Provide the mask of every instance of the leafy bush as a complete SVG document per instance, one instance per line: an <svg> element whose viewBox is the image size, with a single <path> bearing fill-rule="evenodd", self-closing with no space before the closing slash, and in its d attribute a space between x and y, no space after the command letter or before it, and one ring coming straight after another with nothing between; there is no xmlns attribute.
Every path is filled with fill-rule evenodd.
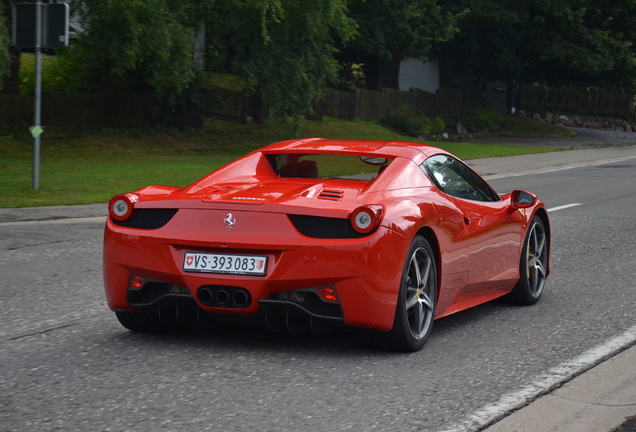
<svg viewBox="0 0 636 432"><path fill-rule="evenodd" d="M360 63L344 63L340 65L338 78L333 80L330 84L335 88L346 91L350 91L352 92L359 88L363 88L365 85L365 76L364 65Z"/></svg>
<svg viewBox="0 0 636 432"><path fill-rule="evenodd" d="M500 128L504 120L504 116L496 111L482 108L472 108L464 118L462 122L469 131L475 132L485 130L483 129Z"/></svg>
<svg viewBox="0 0 636 432"><path fill-rule="evenodd" d="M446 123L443 119L439 117L435 117L432 121L430 126L431 128L431 133L434 134L439 134L437 135L444 133L446 128Z"/></svg>
<svg viewBox="0 0 636 432"><path fill-rule="evenodd" d="M431 119L418 112L413 111L410 107L404 105L396 110L387 114L381 123L405 135L415 137L423 135L440 134L444 132L446 128L446 123L442 118L438 117Z"/></svg>
<svg viewBox="0 0 636 432"><path fill-rule="evenodd" d="M410 107L403 105L396 110L387 114L381 123L403 134L414 137L422 134L422 129L424 125L423 116L418 116L417 113L413 112Z"/></svg>

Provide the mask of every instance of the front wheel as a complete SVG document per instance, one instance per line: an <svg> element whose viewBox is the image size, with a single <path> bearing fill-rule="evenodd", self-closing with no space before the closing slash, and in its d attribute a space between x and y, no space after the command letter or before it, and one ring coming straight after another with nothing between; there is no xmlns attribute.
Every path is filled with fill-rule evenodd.
<svg viewBox="0 0 636 432"><path fill-rule="evenodd" d="M507 295L507 299L514 303L524 305L531 305L536 303L540 298L543 293L547 276L549 244L546 229L542 220L535 216L532 220L525 239L520 261L520 279L510 294Z"/></svg>
<svg viewBox="0 0 636 432"><path fill-rule="evenodd" d="M432 331L438 288L437 263L429 242L423 237L417 236L413 241L409 249L403 270L393 327L391 331L383 335L388 347L403 351L418 351L423 347Z"/></svg>

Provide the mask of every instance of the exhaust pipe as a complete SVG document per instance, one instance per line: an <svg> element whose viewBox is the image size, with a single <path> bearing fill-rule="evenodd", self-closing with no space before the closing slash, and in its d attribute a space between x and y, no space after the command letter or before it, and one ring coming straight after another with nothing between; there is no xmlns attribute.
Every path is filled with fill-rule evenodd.
<svg viewBox="0 0 636 432"><path fill-rule="evenodd" d="M229 292L223 289L219 289L216 294L215 298L216 302L216 305L221 306L227 306L228 303L230 299L230 296Z"/></svg>
<svg viewBox="0 0 636 432"><path fill-rule="evenodd" d="M206 306L214 307L233 308L239 309L248 307L251 302L251 297L248 291L242 288L235 287L215 286L202 286L197 293L197 298L200 303Z"/></svg>
<svg viewBox="0 0 636 432"><path fill-rule="evenodd" d="M199 290L197 294L197 295L199 302L205 305L211 305L212 301L214 297L212 292L209 288L205 287L204 287L200 289Z"/></svg>
<svg viewBox="0 0 636 432"><path fill-rule="evenodd" d="M247 306L249 302L249 297L248 293L244 290L237 290L234 294L232 298L233 303L235 307L239 308L243 308Z"/></svg>

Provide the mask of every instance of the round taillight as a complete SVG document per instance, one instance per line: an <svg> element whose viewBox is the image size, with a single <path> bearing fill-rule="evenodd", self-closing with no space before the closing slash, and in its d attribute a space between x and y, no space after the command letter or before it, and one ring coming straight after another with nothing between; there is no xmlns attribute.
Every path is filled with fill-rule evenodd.
<svg viewBox="0 0 636 432"><path fill-rule="evenodd" d="M130 218L132 214L134 208L134 204L137 200L137 196L132 194L121 194L123 195L118 195L112 198L109 203L109 213L112 218L118 221L124 221Z"/></svg>
<svg viewBox="0 0 636 432"><path fill-rule="evenodd" d="M356 208L351 214L350 219L351 224L354 230L362 234L367 234L376 229L380 222L383 211L383 207L379 205L367 205Z"/></svg>

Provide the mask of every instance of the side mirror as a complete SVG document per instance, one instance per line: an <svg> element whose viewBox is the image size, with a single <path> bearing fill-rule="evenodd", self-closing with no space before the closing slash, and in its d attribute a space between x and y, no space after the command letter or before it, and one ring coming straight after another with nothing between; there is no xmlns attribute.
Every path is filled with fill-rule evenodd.
<svg viewBox="0 0 636 432"><path fill-rule="evenodd" d="M531 207L536 204L537 198L535 195L525 191L519 190L514 190L511 195L511 203L513 207L518 208L526 208Z"/></svg>

